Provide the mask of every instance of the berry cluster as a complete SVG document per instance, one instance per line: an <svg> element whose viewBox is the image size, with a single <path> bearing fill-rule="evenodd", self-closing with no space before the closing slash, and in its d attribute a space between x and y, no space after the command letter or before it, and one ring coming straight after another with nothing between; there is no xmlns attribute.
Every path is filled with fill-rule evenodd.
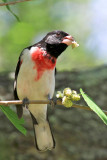
<svg viewBox="0 0 107 160"><path fill-rule="evenodd" d="M71 90L70 88L66 88L62 91L64 92L59 91L57 92L56 97L60 99L62 99L62 104L66 107L68 108L72 106L73 105L73 101L79 101L80 99L80 95L78 94L77 93L75 90Z"/></svg>

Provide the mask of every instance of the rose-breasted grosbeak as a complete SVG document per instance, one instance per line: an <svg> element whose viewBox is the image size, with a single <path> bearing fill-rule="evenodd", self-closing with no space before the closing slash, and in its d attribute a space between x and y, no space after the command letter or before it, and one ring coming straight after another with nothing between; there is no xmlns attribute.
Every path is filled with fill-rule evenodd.
<svg viewBox="0 0 107 160"><path fill-rule="evenodd" d="M15 73L14 92L15 99L19 99L21 100L25 98L27 98L31 100L45 100L49 97L52 98L54 93L55 83L55 67L58 56L66 49L68 45L71 45L74 40L72 36L62 31L52 31L47 34L41 41L35 44L24 49L21 54L18 61ZM49 150L55 147L55 143L50 127L47 114L47 104L29 104L28 107L29 110L32 118L34 130L35 137L35 141L37 149L41 151ZM23 110L22 106L18 107L16 105L18 117L20 118L23 114Z"/></svg>

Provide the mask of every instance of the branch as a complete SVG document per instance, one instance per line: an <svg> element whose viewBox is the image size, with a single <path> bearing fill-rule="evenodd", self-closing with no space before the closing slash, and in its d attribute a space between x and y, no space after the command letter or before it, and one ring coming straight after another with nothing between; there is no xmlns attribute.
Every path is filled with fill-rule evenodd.
<svg viewBox="0 0 107 160"><path fill-rule="evenodd" d="M15 1L4 3L0 3L0 6L13 5L17 4L18 3L29 1L33 1L31 0L17 0L19 1Z"/></svg>
<svg viewBox="0 0 107 160"><path fill-rule="evenodd" d="M19 105L20 108L20 104L23 104L23 101L21 100L12 100L10 101L0 101L0 105L5 105L6 106L15 104L14 105L16 105L16 104ZM51 100L29 100L29 103L27 104L51 104ZM93 111L87 106L80 105L76 104L73 104L72 107L77 108L83 109L86 110ZM55 104L60 105L62 105L61 99L60 101L59 99L55 101L54 100ZM103 110L103 111L107 116L107 111Z"/></svg>

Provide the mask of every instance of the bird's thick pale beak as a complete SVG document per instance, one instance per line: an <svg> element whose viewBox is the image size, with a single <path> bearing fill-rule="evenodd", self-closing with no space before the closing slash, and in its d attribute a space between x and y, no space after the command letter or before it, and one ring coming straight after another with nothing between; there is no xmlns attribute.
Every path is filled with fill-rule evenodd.
<svg viewBox="0 0 107 160"><path fill-rule="evenodd" d="M73 41L74 42L75 41L73 37L70 35L67 36L66 35L62 41L62 43L63 43L69 46L70 44L71 46Z"/></svg>

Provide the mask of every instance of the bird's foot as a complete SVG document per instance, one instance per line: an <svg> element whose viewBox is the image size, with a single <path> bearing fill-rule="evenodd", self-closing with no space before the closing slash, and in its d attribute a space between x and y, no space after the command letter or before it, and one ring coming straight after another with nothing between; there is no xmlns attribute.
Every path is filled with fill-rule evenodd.
<svg viewBox="0 0 107 160"><path fill-rule="evenodd" d="M26 96L23 100L23 104L22 104L24 107L28 109L29 101L29 100Z"/></svg>
<svg viewBox="0 0 107 160"><path fill-rule="evenodd" d="M54 99L49 97L51 96L49 94L48 96L49 101L50 99L50 104L52 107L53 109L55 107L56 103Z"/></svg>

